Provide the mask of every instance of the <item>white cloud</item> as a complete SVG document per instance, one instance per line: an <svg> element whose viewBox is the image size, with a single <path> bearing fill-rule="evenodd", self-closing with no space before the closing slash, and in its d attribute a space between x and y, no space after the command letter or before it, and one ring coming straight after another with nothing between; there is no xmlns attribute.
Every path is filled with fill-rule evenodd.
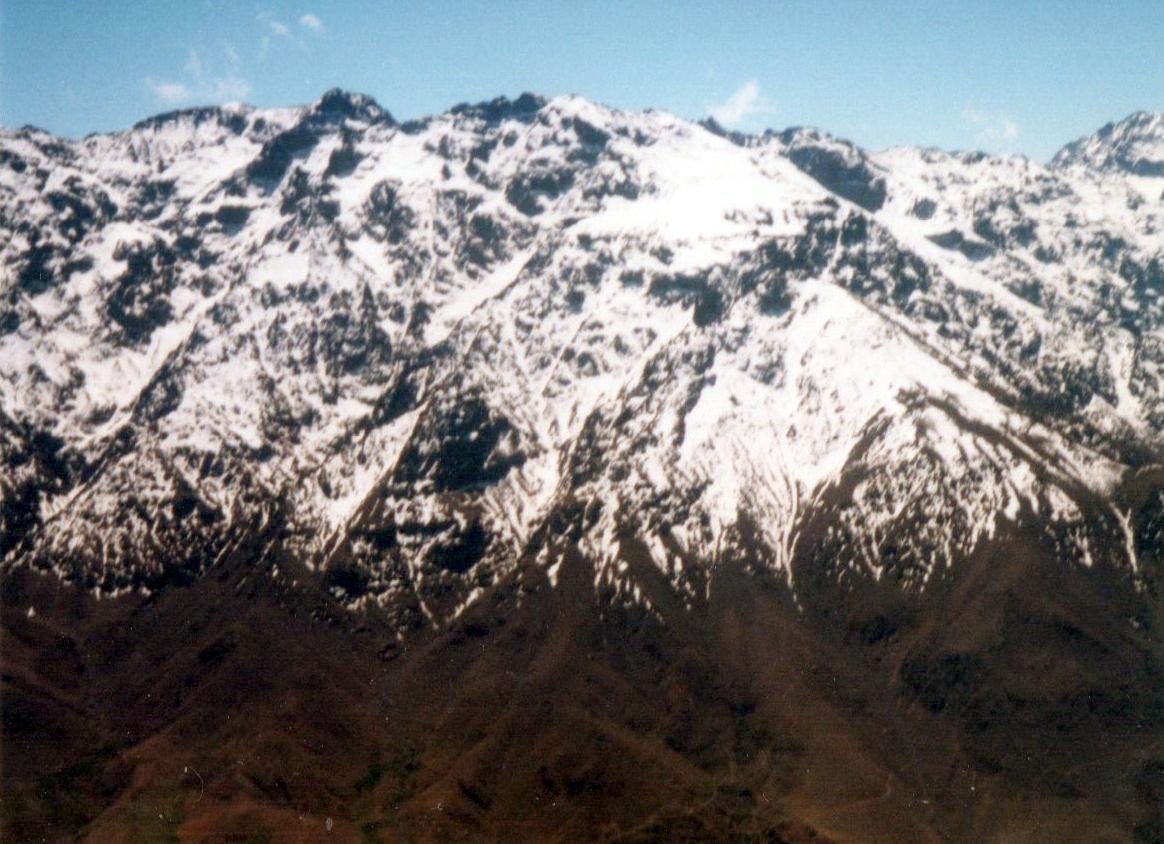
<svg viewBox="0 0 1164 844"><path fill-rule="evenodd" d="M158 80L148 77L144 83L158 101L167 105L176 105L195 102L214 103L242 100L249 96L251 89L249 82L238 73L238 56L229 44L225 49L227 67L220 73L206 69L198 50L190 49L184 71L184 77L179 80Z"/></svg>
<svg viewBox="0 0 1164 844"><path fill-rule="evenodd" d="M154 95L156 99L165 104L176 104L188 101L193 97L185 84L178 82L159 82L147 78L146 83Z"/></svg>
<svg viewBox="0 0 1164 844"><path fill-rule="evenodd" d="M982 110L971 107L963 109L962 116L963 120L976 130L975 137L975 142L991 142L1008 144L1017 140L1020 134L1018 124L1007 115Z"/></svg>
<svg viewBox="0 0 1164 844"><path fill-rule="evenodd" d="M257 14L257 19L261 23L263 30L261 42L264 54L269 48L273 37L282 40L290 40L294 37L291 29L287 24L275 18L269 12L261 11Z"/></svg>
<svg viewBox="0 0 1164 844"><path fill-rule="evenodd" d="M726 127L733 127L748 117L771 112L771 107L761 93L758 83L754 80L750 80L734 92L723 102L709 107L708 111L715 120Z"/></svg>
<svg viewBox="0 0 1164 844"><path fill-rule="evenodd" d="M310 54L311 50L307 38L324 34L325 28L323 21L315 14L307 12L298 17L298 28L275 18L267 11L257 12L257 18L262 28L258 56L260 60L266 59L277 45L285 43L293 44L296 48Z"/></svg>

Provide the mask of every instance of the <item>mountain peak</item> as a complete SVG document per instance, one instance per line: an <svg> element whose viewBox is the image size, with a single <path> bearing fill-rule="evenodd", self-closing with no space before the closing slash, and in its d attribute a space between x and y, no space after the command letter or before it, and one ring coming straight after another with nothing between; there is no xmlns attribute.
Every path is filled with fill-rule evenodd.
<svg viewBox="0 0 1164 844"><path fill-rule="evenodd" d="M1065 146L1052 160L1052 166L1058 168L1076 165L1106 171L1121 171L1135 176L1164 177L1164 114L1144 111L1137 111L1120 121L1106 124L1092 135L1081 138Z"/></svg>
<svg viewBox="0 0 1164 844"><path fill-rule="evenodd" d="M174 110L144 119L133 125L132 131L155 130L168 126L184 123L195 126L199 126L214 121L228 126L243 121L245 114L251 110L249 106L234 103L218 106L197 106Z"/></svg>
<svg viewBox="0 0 1164 844"><path fill-rule="evenodd" d="M514 100L501 96L474 104L464 103L455 106L449 111L456 115L482 119L488 124L494 124L508 118L530 119L548 102L545 98L529 92L524 92Z"/></svg>
<svg viewBox="0 0 1164 844"><path fill-rule="evenodd" d="M381 107L372 96L349 91L336 87L325 92L322 96L311 108L310 113L312 117L325 123L338 123L348 118L372 123L377 122L394 122L390 113Z"/></svg>

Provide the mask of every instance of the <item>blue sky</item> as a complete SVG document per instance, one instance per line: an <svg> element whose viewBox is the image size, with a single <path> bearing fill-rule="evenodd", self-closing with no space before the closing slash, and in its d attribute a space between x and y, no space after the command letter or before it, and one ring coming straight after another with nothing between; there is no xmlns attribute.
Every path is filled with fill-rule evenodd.
<svg viewBox="0 0 1164 844"><path fill-rule="evenodd" d="M400 119L440 112L457 103L531 91L548 95L572 92L620 108L660 107L694 119L711 114L744 131L812 124L871 148L906 143L1023 153L1045 161L1060 145L1138 109L1164 111L1164 0L836 2L523 2L226 2L222 0L81 2L0 0L0 125L32 124L69 136L123 128L150 114L191 105L239 100L262 106L306 104L334 85L370 94Z"/></svg>

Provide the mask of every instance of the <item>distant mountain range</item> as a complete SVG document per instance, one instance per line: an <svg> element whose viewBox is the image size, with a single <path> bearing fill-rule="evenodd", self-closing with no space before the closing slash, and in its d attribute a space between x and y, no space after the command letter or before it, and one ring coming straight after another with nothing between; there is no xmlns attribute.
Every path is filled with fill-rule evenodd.
<svg viewBox="0 0 1164 844"><path fill-rule="evenodd" d="M871 153L813 128L746 136L660 112L622 113L576 97L500 99L401 124L369 97L333 90L309 108L193 108L74 143L31 128L0 131L0 549L3 555L5 820L16 839L134 840L155 832L204 841L234 834L317 840L322 829L367 840L1160 840L1164 826L1164 115L1138 113L1068 145L1046 166L1021 158L902 147Z"/></svg>

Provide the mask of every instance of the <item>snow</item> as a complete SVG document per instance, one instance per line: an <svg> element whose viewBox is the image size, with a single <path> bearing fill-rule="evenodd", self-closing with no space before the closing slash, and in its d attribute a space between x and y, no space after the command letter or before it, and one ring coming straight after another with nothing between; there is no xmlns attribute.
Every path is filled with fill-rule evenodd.
<svg viewBox="0 0 1164 844"><path fill-rule="evenodd" d="M500 266L487 277L467 290L460 296L438 311L433 320L426 328L426 342L431 346L435 346L444 340L457 324L479 307L482 303L499 295L511 285L532 255L532 250L526 250Z"/></svg>
<svg viewBox="0 0 1164 844"><path fill-rule="evenodd" d="M90 484L44 500L48 528L36 550L50 560L82 560L115 581L174 543L212 540L182 525L124 515L136 505L166 513L181 479L232 525L267 524L271 500L289 503L286 550L319 567L348 554L370 570L381 606L410 594L433 624L462 612L483 594L473 577L514 571L546 521L577 502L593 508L577 545L595 566L595 580L647 607L619 537L634 526L654 562L687 601L698 601L689 569L714 563L746 513L760 533L753 555L790 580L804 518L855 478L832 526L869 577L884 577L880 548L889 536L917 537L917 586L1032 513L1068 533L1077 559L1094 564L1101 551L1084 529L1078 490L1109 497L1122 483L1121 438L1159 454L1163 395L1152 387L1148 343L1162 331L1159 315L1093 244L1118 239L1142 263L1164 248L1159 180L1111 172L1094 142L1081 159L1054 165L908 149L886 150L867 159L887 184L888 200L873 214L837 197L794 165L774 137L738 145L666 112L626 113L567 96L549 101L533 119L508 119L493 127L466 116L438 115L418 129L348 123L359 162L348 176L324 174L341 137L333 131L295 162L314 194L286 203L285 185L266 197L243 174L265 143L303 118L305 110L225 110L248 121L244 132L186 118L70 145L76 159L52 162L34 141L3 132L4 147L51 166L48 190L105 191L121 210L70 244L31 176L0 168L0 203L9 218L33 220L59 248L92 261L40 296L22 296L19 328L0 336L0 406L8 417L63 437L67 450L102 460ZM521 454L522 462L486 488L434 493L427 481L401 487L393 473L407 446L436 451L428 410L462 394L479 397L514 430L498 455ZM206 267L183 259L164 295L169 314L139 343L116 338L108 307L125 267L118 245L175 247L184 235L205 249ZM796 247L822 219L837 229L858 218L871 233L860 245L831 244L822 268L780 270L790 303L787 312L765 313L743 280L770 244ZM1103 375L1114 401L1097 394L1069 422L1035 417L1020 399L1035 383L1053 394L1075 370ZM859 290L861 249L883 270L895 249L924 265L931 284L902 301ZM439 571L428 561L434 549L479 523L491 538L486 556L465 576ZM930 239L954 230L977 242L984 220L1006 233L1030 224L1030 236L973 259ZM385 182L413 221L389 243L367 225L369 196ZM524 174L568 174L571 188L543 196L529 214L507 200L507 187ZM698 295L659 296L653 279L696 278L722 306L714 318L696 325ZM474 214L497 226L496 251L468 262L460 250ZM134 211L135 190L152 180L175 183L157 218ZM423 526L389 553L360 538L360 529ZM206 220L226 204L251 209L246 223L230 235ZM15 236L0 246L6 291L29 241ZM547 542L535 557L556 587L564 550ZM859 149L806 131L794 143L823 145L855 164ZM578 120L608 134L579 164ZM407 381L416 402L391 418L382 414L394 389ZM304 213L313 199L337 203L335 220ZM1070 426L1085 420L1101 441L1085 443ZM923 304L943 309L945 321L921 316ZM915 212L920 199L935 203L928 220ZM902 527L928 507L924 529ZM113 446L131 433L135 447L124 455ZM429 590L456 596L443 611ZM1110 516L1131 537L1127 514ZM610 191L622 179L635 191ZM1137 328L1117 327L1131 313Z"/></svg>

